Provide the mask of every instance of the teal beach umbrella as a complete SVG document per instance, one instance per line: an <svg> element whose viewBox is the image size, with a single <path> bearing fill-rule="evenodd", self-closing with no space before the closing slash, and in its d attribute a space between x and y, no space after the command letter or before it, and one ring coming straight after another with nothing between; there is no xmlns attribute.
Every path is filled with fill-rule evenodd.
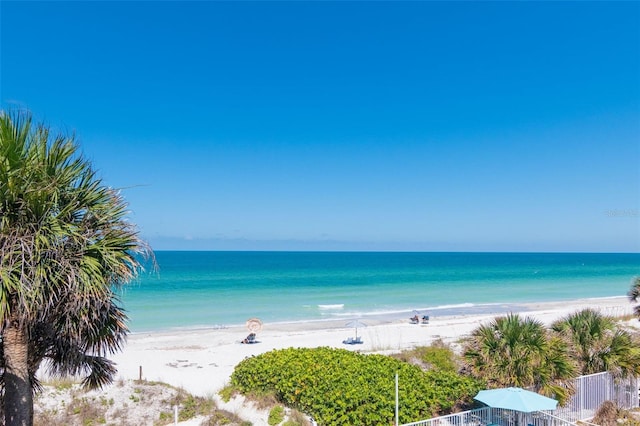
<svg viewBox="0 0 640 426"><path fill-rule="evenodd" d="M487 405L493 408L499 408L513 410L528 413L545 410L552 410L556 409L558 402L554 399L517 387L504 388L479 391L474 399Z"/></svg>

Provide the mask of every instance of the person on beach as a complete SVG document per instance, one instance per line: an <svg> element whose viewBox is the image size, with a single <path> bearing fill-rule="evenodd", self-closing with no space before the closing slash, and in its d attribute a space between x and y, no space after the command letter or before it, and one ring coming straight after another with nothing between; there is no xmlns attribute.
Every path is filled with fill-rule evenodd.
<svg viewBox="0 0 640 426"><path fill-rule="evenodd" d="M255 340L256 335L255 333L251 333L244 339L243 339L241 343L245 344L249 344L257 342Z"/></svg>

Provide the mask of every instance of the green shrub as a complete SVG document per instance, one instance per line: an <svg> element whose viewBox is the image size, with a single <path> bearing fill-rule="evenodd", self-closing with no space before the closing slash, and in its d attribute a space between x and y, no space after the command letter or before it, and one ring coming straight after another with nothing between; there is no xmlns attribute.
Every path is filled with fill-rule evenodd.
<svg viewBox="0 0 640 426"><path fill-rule="evenodd" d="M227 385L222 388L218 393L219 394L221 398L225 403L230 401L230 400L234 395L237 391L233 386Z"/></svg>
<svg viewBox="0 0 640 426"><path fill-rule="evenodd" d="M233 420L225 412L218 411L211 415L204 421L199 425L204 426L219 426L235 424Z"/></svg>
<svg viewBox="0 0 640 426"><path fill-rule="evenodd" d="M191 395L187 395L182 401L182 405L179 410L178 417L179 421L184 421L190 419L194 417L198 414L198 401Z"/></svg>
<svg viewBox="0 0 640 426"><path fill-rule="evenodd" d="M185 421L200 415L207 416L216 413L216 408L215 401L210 398L205 398L191 395L182 389L178 389L178 393L173 397L166 401L166 405L172 407L178 404L178 421ZM173 419L175 414L173 409L159 413L159 423L162 424L165 422Z"/></svg>
<svg viewBox="0 0 640 426"><path fill-rule="evenodd" d="M456 355L449 345L438 339L433 342L430 346L421 346L410 350L406 350L391 356L397 359L420 366L423 370L432 370L457 372L461 363L460 357Z"/></svg>
<svg viewBox="0 0 640 426"><path fill-rule="evenodd" d="M284 409L281 405L277 405L271 409L269 413L268 419L268 423L270 426L274 426L280 424L284 419Z"/></svg>
<svg viewBox="0 0 640 426"><path fill-rule="evenodd" d="M273 393L280 402L310 414L321 425L334 425L357 424L362 426L388 424L393 423L395 412L395 374L399 374L400 422L405 423L450 412L458 406L472 403L472 397L484 386L476 380L446 371L432 371L424 372L420 368L386 356L378 355L364 355L346 350L323 347L319 348L291 348L273 351L246 359L237 365L232 376L231 383L244 393Z"/></svg>
<svg viewBox="0 0 640 426"><path fill-rule="evenodd" d="M425 347L422 356L422 361L434 370L454 372L457 371L457 366L454 352L447 346L432 346L428 347Z"/></svg>

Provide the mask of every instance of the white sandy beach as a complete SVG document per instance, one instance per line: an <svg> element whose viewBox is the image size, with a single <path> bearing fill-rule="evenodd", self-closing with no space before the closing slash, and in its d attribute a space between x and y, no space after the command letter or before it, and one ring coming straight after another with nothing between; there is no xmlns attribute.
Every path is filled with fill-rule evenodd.
<svg viewBox="0 0 640 426"><path fill-rule="evenodd" d="M243 328L208 329L165 333L144 333L130 335L123 352L113 356L119 371L119 377L125 379L138 379L142 368L142 379L162 381L185 389L196 395L213 396L228 382L235 366L246 357L285 347L309 347L330 346L368 353L375 352L391 352L427 344L436 339L455 344L480 324L488 322L500 314L439 317L431 315L429 324L411 324L407 318L387 319L360 319L369 326L358 329L358 335L362 337L364 344L346 345L341 342L354 334L354 328L345 328L345 321L299 323L291 324L266 324L258 334L256 344L241 344L240 341L249 333ZM632 314L633 306L625 296L614 298L592 299L522 305L521 315L533 317L547 324L566 315L585 308L595 308L608 315L618 316ZM231 411L249 416L254 425L262 424L257 415L252 415L235 403L224 407ZM630 320L629 325L636 325L637 320Z"/></svg>

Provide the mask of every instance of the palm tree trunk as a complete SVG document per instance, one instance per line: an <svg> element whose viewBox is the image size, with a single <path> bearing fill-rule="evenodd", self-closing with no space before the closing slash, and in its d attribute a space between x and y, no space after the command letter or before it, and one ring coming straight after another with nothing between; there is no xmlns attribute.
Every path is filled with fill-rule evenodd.
<svg viewBox="0 0 640 426"><path fill-rule="evenodd" d="M5 367L4 379L5 387L4 404L5 426L33 426L33 399L28 366L28 339L26 331L15 321L10 320L2 335Z"/></svg>

